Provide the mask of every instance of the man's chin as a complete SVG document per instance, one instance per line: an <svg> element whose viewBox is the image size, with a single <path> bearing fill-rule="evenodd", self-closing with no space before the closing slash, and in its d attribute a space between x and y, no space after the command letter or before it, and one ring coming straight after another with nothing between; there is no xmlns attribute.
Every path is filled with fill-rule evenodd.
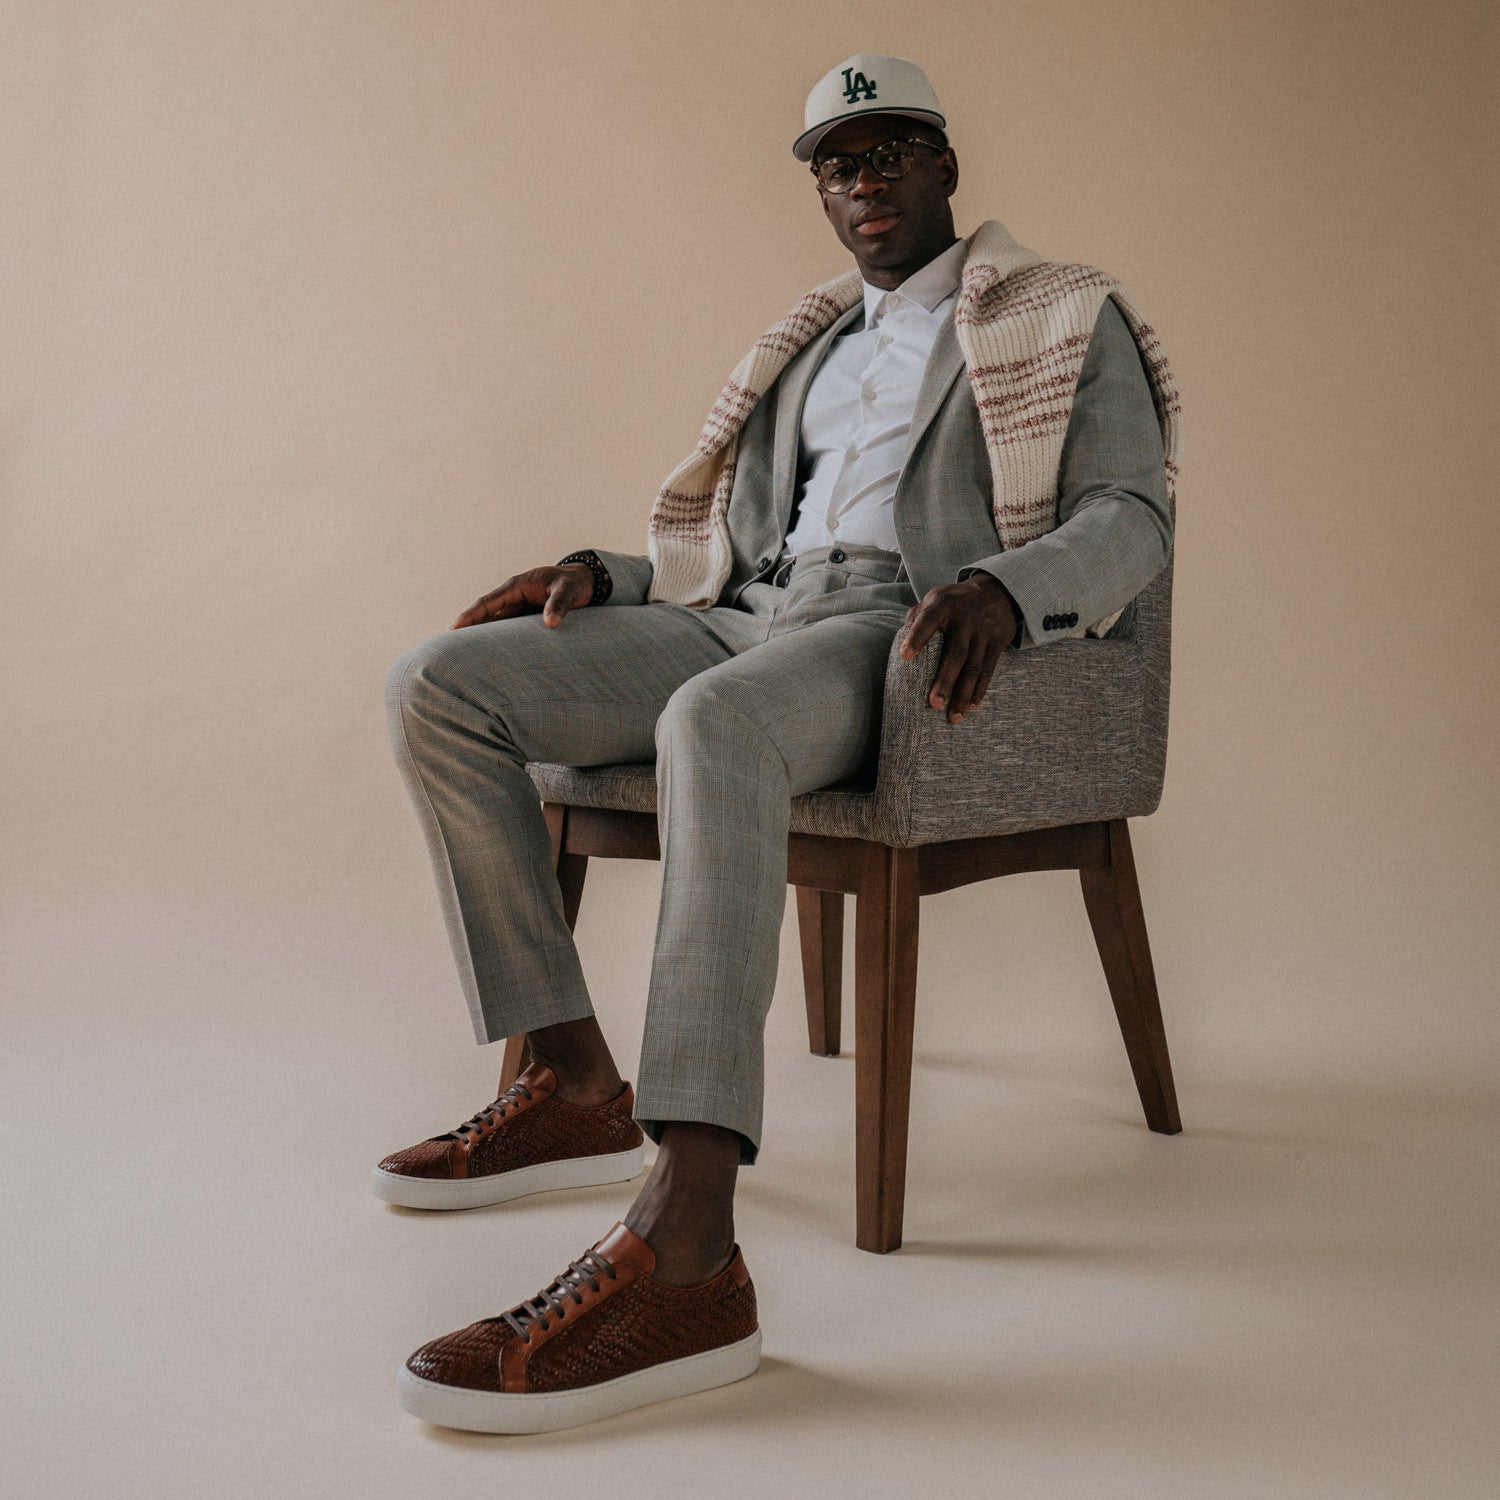
<svg viewBox="0 0 1500 1500"><path fill-rule="evenodd" d="M901 264L909 252L905 242L904 223L899 221L894 230L869 240L855 231L851 231L851 242L848 247L858 260L865 264L881 268Z"/></svg>

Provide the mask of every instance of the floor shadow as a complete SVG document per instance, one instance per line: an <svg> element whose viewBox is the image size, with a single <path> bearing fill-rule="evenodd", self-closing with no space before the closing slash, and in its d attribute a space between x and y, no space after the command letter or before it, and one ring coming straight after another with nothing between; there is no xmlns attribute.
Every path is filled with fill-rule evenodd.
<svg viewBox="0 0 1500 1500"><path fill-rule="evenodd" d="M953 1260L1002 1261L1045 1260L1051 1262L1104 1262L1117 1264L1130 1259L1139 1259L1144 1252L1117 1244L1082 1243L1059 1240L1016 1240L994 1239L965 1240L907 1239L896 1253L908 1257Z"/></svg>
<svg viewBox="0 0 1500 1500"><path fill-rule="evenodd" d="M682 1437L776 1431L784 1436L800 1427L822 1430L848 1422L866 1423L893 1395L890 1379L853 1379L827 1369L768 1355L753 1375L729 1386L661 1402L589 1424L550 1433L517 1435L474 1433L422 1424L425 1440L444 1448L505 1447L513 1451L542 1452L553 1448L582 1452L598 1447L612 1447L631 1436ZM999 1381L987 1383L971 1370L939 1383L930 1381L906 1403L909 1418L912 1403L941 1412L946 1419L961 1419L967 1411L976 1422L992 1411L1001 1394Z"/></svg>

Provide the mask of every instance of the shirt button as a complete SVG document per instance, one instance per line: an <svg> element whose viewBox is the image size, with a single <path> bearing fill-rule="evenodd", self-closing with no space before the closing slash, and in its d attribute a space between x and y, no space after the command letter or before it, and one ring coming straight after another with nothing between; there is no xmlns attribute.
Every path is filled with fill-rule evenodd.
<svg viewBox="0 0 1500 1500"><path fill-rule="evenodd" d="M904 298L898 293L892 293L888 298L888 306L894 308L898 308L904 304Z"/></svg>
<svg viewBox="0 0 1500 1500"><path fill-rule="evenodd" d="M889 346L893 341L892 335L886 334L880 337L877 344L881 347Z"/></svg>
<svg viewBox="0 0 1500 1500"><path fill-rule="evenodd" d="M852 446L846 450L845 456L846 460L852 462L858 459L859 455L859 451L856 447Z"/></svg>
<svg viewBox="0 0 1500 1500"><path fill-rule="evenodd" d="M841 563L846 560L846 554L842 549L836 548L829 553L829 561L836 563Z"/></svg>
<svg viewBox="0 0 1500 1500"><path fill-rule="evenodd" d="M875 393L872 385L866 384L862 389L861 393L864 400L872 402L875 398Z"/></svg>

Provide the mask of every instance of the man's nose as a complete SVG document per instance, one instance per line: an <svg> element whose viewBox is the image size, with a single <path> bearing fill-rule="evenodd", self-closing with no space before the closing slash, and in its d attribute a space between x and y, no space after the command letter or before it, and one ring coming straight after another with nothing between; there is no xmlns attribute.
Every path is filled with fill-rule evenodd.
<svg viewBox="0 0 1500 1500"><path fill-rule="evenodd" d="M855 183L850 187L849 194L851 199L869 196L872 191L883 193L888 190L888 181L873 169L869 161L861 161Z"/></svg>

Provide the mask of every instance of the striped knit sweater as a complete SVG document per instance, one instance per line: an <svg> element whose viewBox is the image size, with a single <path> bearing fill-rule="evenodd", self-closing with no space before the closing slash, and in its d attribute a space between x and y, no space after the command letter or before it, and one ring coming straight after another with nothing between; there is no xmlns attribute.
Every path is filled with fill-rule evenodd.
<svg viewBox="0 0 1500 1500"><path fill-rule="evenodd" d="M1173 378L1156 335L1115 277L1086 265L1047 261L1015 241L1001 222L990 220L970 235L955 311L955 329L977 405L991 469L995 526L1003 549L1011 550L1056 527L1058 469L1076 385L1099 309L1107 296L1115 297L1142 354L1163 436L1169 501L1174 505L1180 453L1180 404ZM654 568L648 598L702 608L714 605L732 567L727 513L741 427L756 404L795 355L863 296L862 276L853 269L805 294L786 316L763 333L732 373L707 418L695 450L668 475L655 500L649 521L648 553ZM1088 628L1100 636L1120 617L1118 612Z"/></svg>

